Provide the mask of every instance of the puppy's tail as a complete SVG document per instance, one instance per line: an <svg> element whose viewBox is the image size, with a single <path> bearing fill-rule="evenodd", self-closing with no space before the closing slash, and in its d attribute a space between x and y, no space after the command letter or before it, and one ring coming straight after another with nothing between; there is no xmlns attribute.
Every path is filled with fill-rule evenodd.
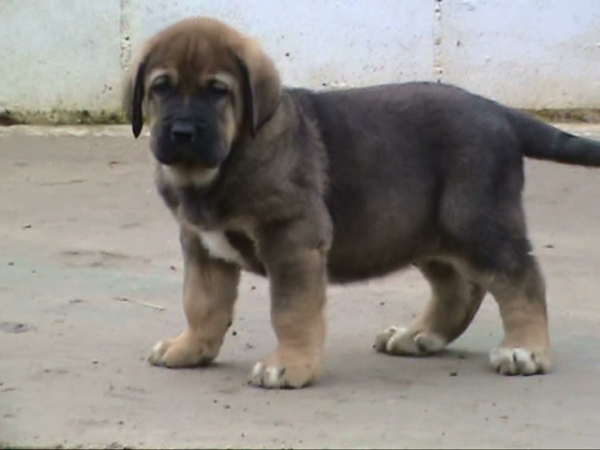
<svg viewBox="0 0 600 450"><path fill-rule="evenodd" d="M571 134L558 129L524 113L517 111L512 111L509 119L515 128L520 139L524 155L531 158L573 165L593 167L600 167L600 142Z"/></svg>

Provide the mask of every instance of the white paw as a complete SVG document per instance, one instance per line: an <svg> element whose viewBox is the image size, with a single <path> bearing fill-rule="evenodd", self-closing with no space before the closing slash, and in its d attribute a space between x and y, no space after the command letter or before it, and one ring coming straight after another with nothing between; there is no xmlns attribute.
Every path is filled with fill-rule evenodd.
<svg viewBox="0 0 600 450"><path fill-rule="evenodd" d="M425 355L439 352L446 347L447 341L442 337L434 333L423 332L417 333L409 333L407 328L396 326L390 326L376 336L374 348L379 352L397 355Z"/></svg>
<svg viewBox="0 0 600 450"><path fill-rule="evenodd" d="M249 381L249 384L253 386L274 389L272 388L279 389L286 387L285 374L285 369L273 366L269 366L262 362L258 362L253 367Z"/></svg>
<svg viewBox="0 0 600 450"><path fill-rule="evenodd" d="M152 349L152 351L148 359L151 364L158 366L166 366L165 362L163 358L165 354L171 345L173 340L169 339L166 339L157 342Z"/></svg>
<svg viewBox="0 0 600 450"><path fill-rule="evenodd" d="M504 375L527 375L542 374L549 371L551 364L549 351L534 351L523 348L496 347L489 352L489 361L492 368L497 372Z"/></svg>
<svg viewBox="0 0 600 450"><path fill-rule="evenodd" d="M197 341L190 339L185 333L178 337L173 339L165 339L157 342L153 348L148 360L152 365L173 368L177 368L203 366L209 364L214 359L218 352L218 347L216 350L211 345L200 345Z"/></svg>
<svg viewBox="0 0 600 450"><path fill-rule="evenodd" d="M261 362L256 363L253 368L248 383L253 386L271 389L296 389L303 388L316 381L320 374L320 362L318 358L312 357L307 358L298 356L281 358L281 355L276 352Z"/></svg>

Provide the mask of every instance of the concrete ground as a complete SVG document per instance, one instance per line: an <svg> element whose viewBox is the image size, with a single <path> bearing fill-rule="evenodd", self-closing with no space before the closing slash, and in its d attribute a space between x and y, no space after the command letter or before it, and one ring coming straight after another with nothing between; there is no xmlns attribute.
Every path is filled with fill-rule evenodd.
<svg viewBox="0 0 600 450"><path fill-rule="evenodd" d="M154 191L146 138L134 142L126 127L48 129L20 127L0 130L0 441L6 445L63 446L332 448L337 447L467 447L524 448L595 447L600 446L600 206L600 171L528 161L526 203L532 238L547 278L552 332L556 361L554 373L544 376L506 378L489 371L486 352L502 337L496 303L488 297L471 328L444 355L424 360L377 355L371 348L375 334L389 324L406 324L420 311L429 293L424 280L413 270L368 283L330 288L329 329L324 377L319 385L300 391L266 391L248 387L245 379L254 362L271 352L275 342L268 315L269 306L266 281L249 275L243 278L237 320L231 328L217 364L210 368L178 371L152 367L145 360L155 340L178 333L185 323L180 302L182 267L175 224ZM600 139L600 127L569 126L576 131Z"/></svg>

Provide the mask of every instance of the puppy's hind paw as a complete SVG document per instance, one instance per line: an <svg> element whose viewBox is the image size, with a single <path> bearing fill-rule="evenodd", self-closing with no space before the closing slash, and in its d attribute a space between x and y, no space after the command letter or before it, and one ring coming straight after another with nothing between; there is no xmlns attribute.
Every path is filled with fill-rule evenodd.
<svg viewBox="0 0 600 450"><path fill-rule="evenodd" d="M376 336L374 347L378 352L392 355L421 356L437 353L445 349L447 342L444 338L435 333L422 331L410 332L406 327L390 326Z"/></svg>
<svg viewBox="0 0 600 450"><path fill-rule="evenodd" d="M504 375L528 375L543 374L549 372L551 368L551 358L549 350L541 350L537 351L524 348L496 347L490 351L489 358L490 366L497 372Z"/></svg>

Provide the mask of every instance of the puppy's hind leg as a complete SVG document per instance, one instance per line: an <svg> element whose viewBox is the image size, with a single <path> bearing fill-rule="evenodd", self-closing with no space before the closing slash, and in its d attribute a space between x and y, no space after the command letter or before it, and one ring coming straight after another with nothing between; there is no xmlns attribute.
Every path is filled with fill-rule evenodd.
<svg viewBox="0 0 600 450"><path fill-rule="evenodd" d="M460 269L468 271L468 276L492 294L499 306L505 333L505 337L501 344L490 352L490 363L493 369L500 373L510 375L526 375L548 372L551 365L551 353L545 295L545 284L537 261L532 254L520 194L521 182L505 176L495 180L496 193L487 192L485 198L472 198L486 190L473 185L468 191L468 195L456 196L448 204L448 210L441 216L446 232L450 236L454 251L466 265Z"/></svg>
<svg viewBox="0 0 600 450"><path fill-rule="evenodd" d="M429 301L423 313L407 327L393 326L387 328L376 336L375 347L378 352L396 355L405 355L420 356L433 354L442 351L451 342L460 336L470 324L478 310L485 295L486 291L481 287L468 281L449 263L434 261L420 263L418 267L430 284L432 293Z"/></svg>
<svg viewBox="0 0 600 450"><path fill-rule="evenodd" d="M523 264L523 269L517 273L509 276L499 275L493 278L489 285L490 290L498 303L503 324L505 336L500 345L490 351L490 365L497 372L507 375L525 375L542 374L548 372L551 367L551 348L549 334L547 309L545 295L545 284L536 259L529 254Z"/></svg>

